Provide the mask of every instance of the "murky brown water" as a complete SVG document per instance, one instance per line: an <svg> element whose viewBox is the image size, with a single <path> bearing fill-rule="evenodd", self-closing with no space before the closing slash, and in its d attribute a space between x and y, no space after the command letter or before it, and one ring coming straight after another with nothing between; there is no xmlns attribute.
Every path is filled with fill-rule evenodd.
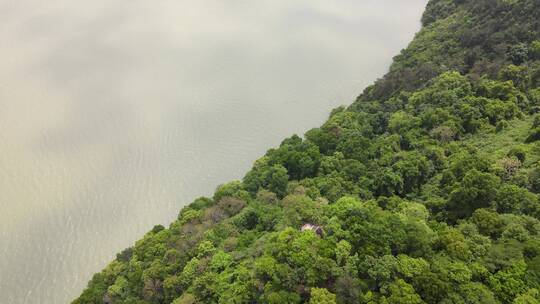
<svg viewBox="0 0 540 304"><path fill-rule="evenodd" d="M0 0L0 154L0 303L66 303L79 294L93 273L104 267L118 251L130 245L156 223L168 224L183 205L197 196L211 194L217 184L241 177L255 159L286 136L304 131L321 123L334 106L350 103L363 88L385 72L391 59L414 35L426 0L371 0L229 1L187 0L168 1L118 0L76 1Z"/></svg>

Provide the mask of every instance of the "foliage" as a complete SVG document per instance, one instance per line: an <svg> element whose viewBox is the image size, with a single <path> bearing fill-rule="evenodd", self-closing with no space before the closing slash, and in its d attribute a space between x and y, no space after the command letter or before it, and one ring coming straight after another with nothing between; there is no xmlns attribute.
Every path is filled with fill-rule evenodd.
<svg viewBox="0 0 540 304"><path fill-rule="evenodd" d="M323 288L313 288L311 291L311 297L309 303L312 304L336 304L336 296L327 290Z"/></svg>

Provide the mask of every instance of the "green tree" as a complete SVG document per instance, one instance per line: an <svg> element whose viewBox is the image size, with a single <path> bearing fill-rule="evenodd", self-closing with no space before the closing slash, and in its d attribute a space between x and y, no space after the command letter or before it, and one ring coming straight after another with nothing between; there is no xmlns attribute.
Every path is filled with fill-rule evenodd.
<svg viewBox="0 0 540 304"><path fill-rule="evenodd" d="M243 188L242 182L238 181L234 181L226 184L220 185L216 190L213 197L214 201L217 202L221 200L222 198L227 197L237 197L239 193Z"/></svg>
<svg viewBox="0 0 540 304"><path fill-rule="evenodd" d="M520 213L527 208L528 209L534 209L534 206L538 204L538 199L535 195L524 189L514 185L505 185L500 188L497 194L496 203L497 211L501 213Z"/></svg>
<svg viewBox="0 0 540 304"><path fill-rule="evenodd" d="M412 286L401 279L397 280L386 287L381 291L385 296L385 300L383 300L383 303L394 304L420 304L425 303L418 294L417 294Z"/></svg>
<svg viewBox="0 0 540 304"><path fill-rule="evenodd" d="M489 278L488 282L491 287L495 292L496 296L505 303L511 303L518 296L526 292L527 288L526 282L524 280L526 265L524 261L519 261L513 265L509 268L498 272L496 274Z"/></svg>
<svg viewBox="0 0 540 304"><path fill-rule="evenodd" d="M312 304L337 304L336 295L330 293L327 289L323 288L312 288L311 291L311 295L309 303Z"/></svg>
<svg viewBox="0 0 540 304"><path fill-rule="evenodd" d="M515 300L511 303L516 304L540 304L540 292L536 289L530 289L525 293L515 298Z"/></svg>
<svg viewBox="0 0 540 304"><path fill-rule="evenodd" d="M350 243L345 240L341 240L336 246L335 253L336 251L336 256L337 264L339 265L343 265L347 260L351 253L352 245L351 247Z"/></svg>
<svg viewBox="0 0 540 304"><path fill-rule="evenodd" d="M497 177L487 173L483 173L473 169L466 174L462 182L459 183L455 190L450 193L448 205L450 213L452 219L458 219L471 216L476 209L489 207L496 198L500 181Z"/></svg>
<svg viewBox="0 0 540 304"><path fill-rule="evenodd" d="M510 59L514 64L519 65L523 63L528 58L529 54L529 50L527 45L523 43L521 43L513 46L509 49L508 54L508 55Z"/></svg>

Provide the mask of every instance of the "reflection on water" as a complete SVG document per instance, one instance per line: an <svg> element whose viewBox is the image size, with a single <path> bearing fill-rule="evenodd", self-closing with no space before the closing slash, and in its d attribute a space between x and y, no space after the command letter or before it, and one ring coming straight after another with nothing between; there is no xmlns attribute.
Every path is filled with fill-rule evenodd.
<svg viewBox="0 0 540 304"><path fill-rule="evenodd" d="M392 56L409 41L419 26L419 17L426 0L369 0L231 1L189 0L163 1L123 0L75 1L8 0L0 2L0 38L2 42L0 75L0 303L66 303L80 292L93 273L106 265L118 251L128 246L157 223L167 224L174 219L182 205L199 195L210 195L217 184L240 177L266 149L292 133L300 133L322 122L331 108L352 101L359 91L386 70Z"/></svg>

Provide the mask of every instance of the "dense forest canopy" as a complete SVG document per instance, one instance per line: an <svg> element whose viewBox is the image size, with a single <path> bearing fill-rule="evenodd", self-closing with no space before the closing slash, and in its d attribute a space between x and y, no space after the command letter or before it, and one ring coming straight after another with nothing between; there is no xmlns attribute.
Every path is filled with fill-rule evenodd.
<svg viewBox="0 0 540 304"><path fill-rule="evenodd" d="M325 125L307 132L304 137L292 136L258 160L243 179L219 186L211 198L201 197L182 209L176 221L167 228L157 225L132 247L121 252L109 266L93 277L87 288L74 303L312 303L378 303L383 304L456 303L505 303L523 304L540 303L540 113L540 19L540 2L536 0L430 0L422 19L423 27L408 47L396 56L388 74L366 89L351 106L334 109Z"/></svg>

